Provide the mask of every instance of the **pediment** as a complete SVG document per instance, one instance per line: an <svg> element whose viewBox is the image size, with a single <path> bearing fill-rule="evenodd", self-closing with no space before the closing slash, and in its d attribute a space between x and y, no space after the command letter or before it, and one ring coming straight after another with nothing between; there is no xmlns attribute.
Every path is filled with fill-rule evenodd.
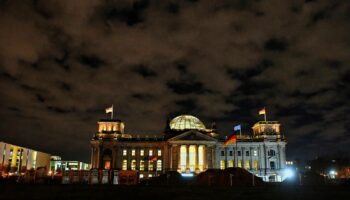
<svg viewBox="0 0 350 200"><path fill-rule="evenodd" d="M216 139L200 132L195 130L191 130L171 138L167 141L217 141Z"/></svg>

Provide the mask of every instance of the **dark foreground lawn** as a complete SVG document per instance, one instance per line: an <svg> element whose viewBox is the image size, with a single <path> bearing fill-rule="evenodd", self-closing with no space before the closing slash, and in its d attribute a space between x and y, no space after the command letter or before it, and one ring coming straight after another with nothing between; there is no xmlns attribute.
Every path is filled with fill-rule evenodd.
<svg viewBox="0 0 350 200"><path fill-rule="evenodd" d="M350 187L332 186L303 186L276 186L254 187L238 187L234 188L224 187L210 187L188 186L122 186L100 185L6 185L0 185L0 199L4 199L8 200L13 199L58 199L62 200L69 199L104 199L108 200L117 199L124 199L129 200L133 199L144 200L144 199L179 200L185 199L190 200L204 200L208 199L221 200L229 200L233 199L240 200L248 199L265 200L286 200L291 199L295 200L304 199L322 200L323 199L333 200L350 199Z"/></svg>

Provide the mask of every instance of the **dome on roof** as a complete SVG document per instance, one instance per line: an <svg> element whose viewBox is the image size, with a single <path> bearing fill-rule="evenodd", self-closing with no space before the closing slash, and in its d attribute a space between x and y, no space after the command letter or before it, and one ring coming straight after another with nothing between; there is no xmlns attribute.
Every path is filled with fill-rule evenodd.
<svg viewBox="0 0 350 200"><path fill-rule="evenodd" d="M172 119L169 124L171 130L192 130L190 129L199 130L205 130L206 128L204 124L197 118L191 115L181 115Z"/></svg>

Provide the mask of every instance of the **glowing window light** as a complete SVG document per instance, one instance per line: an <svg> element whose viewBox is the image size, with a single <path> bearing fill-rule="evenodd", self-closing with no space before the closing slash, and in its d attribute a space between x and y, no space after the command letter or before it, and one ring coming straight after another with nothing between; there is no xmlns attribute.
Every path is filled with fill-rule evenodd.
<svg viewBox="0 0 350 200"><path fill-rule="evenodd" d="M225 169L225 161L224 160L220 160L220 168L221 170Z"/></svg>
<svg viewBox="0 0 350 200"><path fill-rule="evenodd" d="M161 171L162 169L162 160L157 160L157 165L156 163L157 167L157 171Z"/></svg>
<svg viewBox="0 0 350 200"><path fill-rule="evenodd" d="M131 170L136 170L136 160L132 160L131 163Z"/></svg>
<svg viewBox="0 0 350 200"><path fill-rule="evenodd" d="M140 160L140 171L144 171L144 160Z"/></svg>
<svg viewBox="0 0 350 200"><path fill-rule="evenodd" d="M122 170L127 170L127 161L125 158L122 163Z"/></svg>
<svg viewBox="0 0 350 200"><path fill-rule="evenodd" d="M195 175L192 173L182 173L180 174L184 177L193 177Z"/></svg>
<svg viewBox="0 0 350 200"><path fill-rule="evenodd" d="M148 163L148 169L149 171L153 171L153 162L149 160Z"/></svg>

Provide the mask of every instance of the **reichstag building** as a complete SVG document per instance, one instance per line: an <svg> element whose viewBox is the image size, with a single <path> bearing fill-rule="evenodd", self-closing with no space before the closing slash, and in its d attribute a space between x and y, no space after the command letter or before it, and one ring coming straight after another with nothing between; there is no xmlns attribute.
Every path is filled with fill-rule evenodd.
<svg viewBox="0 0 350 200"><path fill-rule="evenodd" d="M208 169L224 169L230 167L238 167L243 168L267 181L273 182L282 181L286 178L283 174L286 162L286 141L280 130L280 124L276 121L260 121L253 125L251 135L237 135L237 141L228 145L224 144L226 139L217 133L215 126L208 128L196 117L189 115L180 115L167 122L167 127L163 134L163 137L157 138L145 138L135 137L124 132L124 124L121 120L111 119L105 119L98 121L98 131L91 140L92 153L91 158L92 168L99 169L138 170L140 179L156 176L167 171L177 171L185 175L191 174L195 175Z"/></svg>

